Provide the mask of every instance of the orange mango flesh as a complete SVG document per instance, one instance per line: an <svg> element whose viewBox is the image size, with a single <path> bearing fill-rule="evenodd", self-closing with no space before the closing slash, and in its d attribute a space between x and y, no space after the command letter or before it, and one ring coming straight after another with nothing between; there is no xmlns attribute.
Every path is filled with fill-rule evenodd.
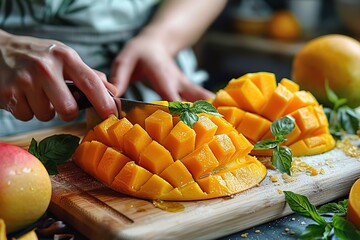
<svg viewBox="0 0 360 240"><path fill-rule="evenodd" d="M89 133L88 137L84 138L72 158L74 162L86 172L111 188L124 194L140 198L149 199L179 201L201 200L232 195L256 186L265 178L267 171L264 165L255 158L248 155L254 146L229 123L221 117L204 114L199 115L200 121L195 124L193 130L181 121L173 121L171 128L166 130L167 134L162 135L145 129L153 126L158 129L163 128L155 122L168 121L169 117L174 118L167 112L156 112L145 120L143 128L139 124L129 125L124 118L113 121L114 116L110 117L95 127L105 141L116 143L107 145L98 140L96 134ZM112 136L116 132L122 136L106 138L102 136ZM124 130L117 129L120 125L124 125Z"/></svg>
<svg viewBox="0 0 360 240"><path fill-rule="evenodd" d="M349 195L348 201L348 205L347 218L359 231L360 229L360 179L357 179L351 188Z"/></svg>
<svg viewBox="0 0 360 240"><path fill-rule="evenodd" d="M295 130L285 137L288 139L282 144L290 147L294 156L298 156L319 154L330 150L335 147L335 142L328 129L328 120L321 106L310 92L300 90L300 86L288 79L284 78L277 84L276 79L274 74L265 72L259 72L246 74L236 79L232 79L224 89L219 90L212 102L225 119L230 123L253 144L263 139L273 138L270 128L271 123L276 120L287 115L294 117L296 126ZM272 154L272 151L266 150L252 150L251 155L257 155L268 156Z"/></svg>

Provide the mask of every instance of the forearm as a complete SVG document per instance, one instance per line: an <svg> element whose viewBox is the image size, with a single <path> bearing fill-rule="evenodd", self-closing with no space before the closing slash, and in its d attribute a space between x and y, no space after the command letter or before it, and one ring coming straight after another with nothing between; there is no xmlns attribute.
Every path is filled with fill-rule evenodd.
<svg viewBox="0 0 360 240"><path fill-rule="evenodd" d="M215 0L211 1L205 0L166 0L160 8L149 25L139 34L144 35L150 35L156 38L167 46L171 54L175 55L178 51L195 43L223 9L226 3L226 0Z"/></svg>

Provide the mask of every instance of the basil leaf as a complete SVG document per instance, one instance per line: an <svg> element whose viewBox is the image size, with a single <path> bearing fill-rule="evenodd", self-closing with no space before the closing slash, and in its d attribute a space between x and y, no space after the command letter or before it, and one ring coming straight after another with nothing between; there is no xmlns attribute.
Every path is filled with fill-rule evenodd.
<svg viewBox="0 0 360 240"><path fill-rule="evenodd" d="M44 158L50 159L57 162L68 160L70 158L77 147L81 138L74 136L66 134L61 134L59 135L54 135L46 138L39 142L38 151L39 149L39 154Z"/></svg>
<svg viewBox="0 0 360 240"><path fill-rule="evenodd" d="M329 203L321 206L318 210L319 213L325 215L331 215L335 214L341 216L345 216L347 213L348 200L344 200L337 203Z"/></svg>
<svg viewBox="0 0 360 240"><path fill-rule="evenodd" d="M254 143L254 148L252 149L257 150L263 150L276 148L280 142L278 140L272 139L267 139L259 141L255 144Z"/></svg>
<svg viewBox="0 0 360 240"><path fill-rule="evenodd" d="M190 109L190 104L188 103L182 103L178 101L172 101L174 102L169 102L168 108L171 114L181 115L182 112Z"/></svg>
<svg viewBox="0 0 360 240"><path fill-rule="evenodd" d="M270 129L273 135L276 136L285 136L292 132L294 130L295 126L295 120L293 117L289 116L286 116L276 120L270 125Z"/></svg>
<svg viewBox="0 0 360 240"><path fill-rule="evenodd" d="M339 108L337 113L338 115L339 120L339 124L343 130L344 130L349 134L356 134L357 130L359 129L360 121L360 117L354 110L347 106L344 106Z"/></svg>
<svg viewBox="0 0 360 240"><path fill-rule="evenodd" d="M296 213L302 216L313 219L316 222L321 225L325 226L327 223L319 214L316 209L315 206L310 203L307 197L299 194L294 193L290 191L284 191L285 197L286 202L287 202L292 210Z"/></svg>
<svg viewBox="0 0 360 240"><path fill-rule="evenodd" d="M292 154L291 149L285 146L277 146L274 150L272 156L272 163L279 171L283 173L288 173L286 174L291 175L290 169L291 167L292 158Z"/></svg>
<svg viewBox="0 0 360 240"><path fill-rule="evenodd" d="M192 105L189 103L184 103L176 101L172 102L169 102L168 108L171 114L175 114L180 116L180 120L182 121L190 127L192 128L194 124L200 118L196 115L200 113L205 113L218 116L222 116L222 115L218 113L215 107L210 103L204 100L197 100L199 101L195 101Z"/></svg>
<svg viewBox="0 0 360 240"><path fill-rule="evenodd" d="M325 80L325 92L329 101L335 105L338 101L339 100L337 95L335 93L330 87L328 81L329 80Z"/></svg>
<svg viewBox="0 0 360 240"><path fill-rule="evenodd" d="M30 146L28 151L38 158L41 161L48 171L50 175L56 174L58 173L57 169L57 165L69 159L73 154L76 148L78 147L80 139L79 137L68 134L60 134L58 135L53 135L44 139L37 143L35 139L32 139Z"/></svg>
<svg viewBox="0 0 360 240"><path fill-rule="evenodd" d="M204 100L197 100L199 101L195 101L191 108L192 111L198 114L199 113L205 113L217 116L221 116L223 115L219 114L215 107L210 103Z"/></svg>
<svg viewBox="0 0 360 240"><path fill-rule="evenodd" d="M306 227L304 233L298 238L301 240L307 240L322 239L323 236L325 231L326 231L326 225L321 225L311 224Z"/></svg>
<svg viewBox="0 0 360 240"><path fill-rule="evenodd" d="M28 151L29 152L33 155L39 159L39 156L37 148L37 144L38 144L36 140L33 137L29 146Z"/></svg>
<svg viewBox="0 0 360 240"><path fill-rule="evenodd" d="M195 123L196 122L197 122L199 118L197 114L191 111L183 111L180 116L180 120L184 122L187 125L192 128Z"/></svg>
<svg viewBox="0 0 360 240"><path fill-rule="evenodd" d="M335 235L341 239L347 240L360 239L360 231L359 231L349 222L344 218L340 216L336 215L334 215L332 219L334 230Z"/></svg>

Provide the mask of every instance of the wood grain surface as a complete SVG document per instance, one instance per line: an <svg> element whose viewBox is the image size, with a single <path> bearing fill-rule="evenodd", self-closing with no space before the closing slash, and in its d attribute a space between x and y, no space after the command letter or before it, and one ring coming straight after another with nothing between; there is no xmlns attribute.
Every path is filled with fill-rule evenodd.
<svg viewBox="0 0 360 240"><path fill-rule="evenodd" d="M326 153L314 156L299 158L303 161L318 169L323 168L324 174L310 176L303 172L298 173L290 182L286 182L280 173L269 169L268 176L272 175L278 178L278 182L271 182L268 177L257 187L238 194L230 198L221 198L209 200L172 203L184 208L178 212L172 212L160 209L150 201L133 198L113 191L79 169L71 160L60 166L60 174L52 177L53 192L49 211L71 225L90 239L215 239L292 213L289 207L285 204L283 190L291 191L308 196L312 204L319 205L347 195L351 186L360 175L360 160L347 156L340 149L335 149ZM49 135L67 132L81 137L84 132L84 125L55 128L10 138L1 138L0 140L26 147L33 136L37 141Z"/></svg>

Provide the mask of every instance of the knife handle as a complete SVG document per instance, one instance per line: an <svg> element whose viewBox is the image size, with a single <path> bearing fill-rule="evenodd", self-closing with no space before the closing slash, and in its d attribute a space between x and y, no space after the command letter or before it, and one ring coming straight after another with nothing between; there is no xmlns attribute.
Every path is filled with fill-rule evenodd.
<svg viewBox="0 0 360 240"><path fill-rule="evenodd" d="M82 110L88 108L93 106L86 96L73 82L69 80L65 80L65 82L76 101L78 106L79 110Z"/></svg>

